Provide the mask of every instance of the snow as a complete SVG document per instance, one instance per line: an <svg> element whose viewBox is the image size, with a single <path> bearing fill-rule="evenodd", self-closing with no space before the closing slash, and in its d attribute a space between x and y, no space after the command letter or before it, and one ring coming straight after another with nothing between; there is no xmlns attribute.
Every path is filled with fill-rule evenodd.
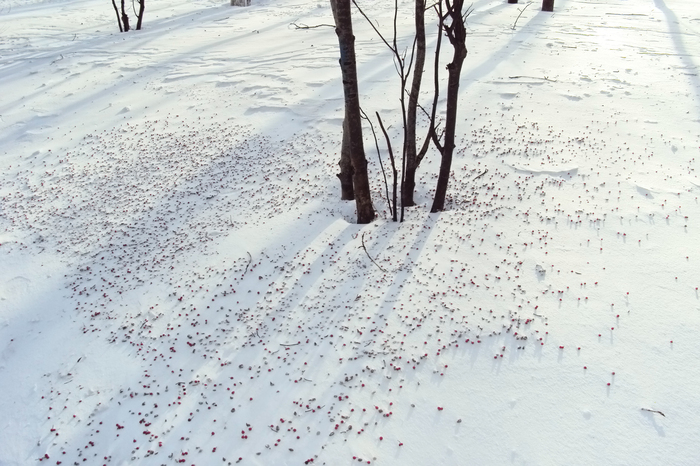
<svg viewBox="0 0 700 466"><path fill-rule="evenodd" d="M403 224L391 223L374 142L365 127L365 143L377 220L369 225L354 225L354 204L339 200L337 173L343 106L336 37L332 28L296 29L291 23L314 25L333 22L327 1L256 0L248 9L208 0L147 3L143 30L119 34L110 5L90 0L5 0L0 9L0 465L61 464L152 465L171 464L330 465L523 464L697 464L700 302L700 213L697 162L700 146L700 18L692 1L611 0L606 2L556 0L553 15L532 4L512 27L524 4L480 0L468 20L468 55L462 77L457 149L445 213L428 214L440 161L433 150L418 171L416 201ZM400 148L397 78L388 52L359 15L354 16L362 106L369 115L378 110ZM384 2L363 2L365 10L389 34L393 12ZM401 0L398 43L410 46L411 1ZM426 71L424 105L430 102L431 71ZM429 51L437 37L429 14Z"/></svg>

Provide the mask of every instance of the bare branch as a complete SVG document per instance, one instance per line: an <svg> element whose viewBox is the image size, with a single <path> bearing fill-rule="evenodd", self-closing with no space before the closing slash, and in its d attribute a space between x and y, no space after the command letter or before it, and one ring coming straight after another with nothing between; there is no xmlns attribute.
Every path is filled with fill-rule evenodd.
<svg viewBox="0 0 700 466"><path fill-rule="evenodd" d="M392 205L391 199L389 195L389 190L386 175L381 158L380 151L376 134L375 130L372 123L371 119L367 116L362 108L360 108L361 116L363 119L367 120L370 126L374 139L380 165L384 179L386 191L387 198L387 202L389 206L391 216L394 217L394 211Z"/></svg>
<svg viewBox="0 0 700 466"><path fill-rule="evenodd" d="M394 207L393 214L393 220L397 222L397 173L395 161L391 144L390 139L378 112L376 112L376 116L377 116L380 127L385 137L392 167L393 177L393 203Z"/></svg>
<svg viewBox="0 0 700 466"><path fill-rule="evenodd" d="M361 14L367 21L381 39L387 47L393 51L395 51L395 48L390 45L368 17L355 1L356 0L352 0L352 2Z"/></svg>

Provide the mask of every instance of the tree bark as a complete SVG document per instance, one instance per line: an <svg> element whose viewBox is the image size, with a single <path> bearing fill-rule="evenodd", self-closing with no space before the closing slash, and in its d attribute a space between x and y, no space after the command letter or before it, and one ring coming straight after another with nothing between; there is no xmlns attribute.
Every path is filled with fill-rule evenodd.
<svg viewBox="0 0 700 466"><path fill-rule="evenodd" d="M553 12L554 4L554 0L543 0L542 7L542 11Z"/></svg>
<svg viewBox="0 0 700 466"><path fill-rule="evenodd" d="M343 125L343 132L341 150L341 155L339 163L340 171L337 175L340 181L341 187L341 200L355 200L353 185L353 170L351 158L350 141L349 131L347 125L347 120L344 118Z"/></svg>
<svg viewBox="0 0 700 466"><path fill-rule="evenodd" d="M424 22L426 0L415 0L415 22L416 44L416 59L413 71L413 76L407 111L407 129L406 168L404 184L402 191L402 206L414 206L415 174L422 158L417 152L416 130L417 108L425 62L426 52L425 20ZM426 154L421 151L422 155Z"/></svg>
<svg viewBox="0 0 700 466"><path fill-rule="evenodd" d="M145 10L145 0L140 0L138 1L139 5L139 9L136 30L141 30L142 25L142 21Z"/></svg>
<svg viewBox="0 0 700 466"><path fill-rule="evenodd" d="M508 3L511 4L517 4L518 2L518 0L508 0Z"/></svg>
<svg viewBox="0 0 700 466"><path fill-rule="evenodd" d="M456 118L459 93L459 81L463 62L467 55L466 42L466 31L462 9L464 0L455 0L451 6L449 0L445 0L447 7L447 13L441 17L441 24L454 50L452 62L447 65L448 73L448 80L444 142L441 152L441 163L436 190L431 212L443 211L451 167L452 157L455 145ZM446 18L450 18L450 25L445 22Z"/></svg>
<svg viewBox="0 0 700 466"><path fill-rule="evenodd" d="M369 223L374 219L375 214L371 199L367 169L367 164L363 144L356 63L350 4L350 0L331 0L331 5L336 22L336 33L338 37L340 52L340 64L342 75L345 103L345 120L348 130L350 153L353 171L353 185L356 204L358 225Z"/></svg>
<svg viewBox="0 0 700 466"><path fill-rule="evenodd" d="M123 27L123 32L127 32L130 30L129 21L128 15L127 15L125 7L125 0L121 0L121 15Z"/></svg>

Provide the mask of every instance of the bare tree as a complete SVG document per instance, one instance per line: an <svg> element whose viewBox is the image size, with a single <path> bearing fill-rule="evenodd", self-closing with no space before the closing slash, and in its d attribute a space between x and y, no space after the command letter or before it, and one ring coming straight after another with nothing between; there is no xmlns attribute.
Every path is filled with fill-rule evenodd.
<svg viewBox="0 0 700 466"><path fill-rule="evenodd" d="M430 136L427 137L420 151L417 150L416 127L417 110L426 54L425 18L426 0L415 0L415 42L416 50L412 81L407 110L406 144L406 170L402 192L402 206L415 206L414 198L416 170L427 152L429 145Z"/></svg>
<svg viewBox="0 0 700 466"><path fill-rule="evenodd" d="M130 30L129 19L129 18L126 12L125 5L125 0L121 0L121 17L123 29L123 32L127 32Z"/></svg>
<svg viewBox="0 0 700 466"><path fill-rule="evenodd" d="M391 43L387 40L357 3L353 0L356 7L391 52L393 56L394 65L400 81L399 101L401 108L402 125L403 131L401 183L401 209L400 222L404 220L405 207L415 205L413 194L415 187L415 171L428 150L430 141L430 133L426 138L421 150L417 152L416 141L416 125L418 102L425 59L425 28L424 21L426 0L415 0L415 14L416 32L410 56L407 60L407 51L400 51L397 42L398 0L394 1L393 36ZM387 133L379 121L386 139L390 157L393 157ZM393 214L393 220L397 221L398 208L394 199ZM407 89L407 84L412 71L413 75L410 93ZM396 191L397 179L395 174L394 179L394 191ZM406 93L410 95L406 103Z"/></svg>
<svg viewBox="0 0 700 466"><path fill-rule="evenodd" d="M374 208L372 204L363 142L355 52L354 43L355 39L352 28L350 0L330 0L331 6L335 20L340 52L340 61L345 101L345 117L344 130L347 129L348 143L353 172L352 177L357 213L357 223L362 224L370 223L375 217Z"/></svg>
<svg viewBox="0 0 700 466"><path fill-rule="evenodd" d="M112 4L114 8L116 15L119 28L120 32L124 32L123 29L120 16L119 10L118 8L115 0L112 0Z"/></svg>
<svg viewBox="0 0 700 466"><path fill-rule="evenodd" d="M451 167L452 157L455 145L456 118L459 93L459 80L464 60L467 56L466 41L466 32L465 21L471 10L462 13L464 0L444 0L446 10L443 14L442 2L438 2L435 8L438 13L440 33L444 32L453 47L453 59L447 66L448 78L444 143L432 128L431 135L434 143L441 155L441 162L436 190L431 212L438 212L444 210L445 200ZM437 96L440 43L440 39L436 48L435 69L435 82L436 88L431 125L434 125Z"/></svg>
<svg viewBox="0 0 700 466"><path fill-rule="evenodd" d="M139 5L139 10L137 14L137 23L136 30L141 30L142 23L143 17L145 10L145 0L137 0L137 1Z"/></svg>
<svg viewBox="0 0 700 466"><path fill-rule="evenodd" d="M127 13L126 3L125 0L121 0L121 11L118 9L116 1L112 0L112 4L115 11L120 32L127 32L131 29L129 17ZM145 0L136 0L132 1L132 6L134 6L134 13L137 18L136 30L141 30L145 9ZM139 5L139 9L137 12L135 8L135 2Z"/></svg>

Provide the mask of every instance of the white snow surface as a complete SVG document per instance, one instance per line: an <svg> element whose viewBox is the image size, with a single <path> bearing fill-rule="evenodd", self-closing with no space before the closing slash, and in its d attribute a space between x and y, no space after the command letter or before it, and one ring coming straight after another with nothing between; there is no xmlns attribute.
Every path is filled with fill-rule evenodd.
<svg viewBox="0 0 700 466"><path fill-rule="evenodd" d="M461 79L457 146L445 213L429 214L440 159L433 149L419 169L416 202L402 224L391 222L380 166L368 126L364 128L376 222L357 226L352 202L340 201L337 174L343 107L337 40L332 28L297 29L289 23L316 25L334 22L326 0L256 0L247 9L209 0L149 0L143 30L119 34L111 4L94 0L1 0L0 9L0 465L360 465L700 465L700 203L700 12L691 0L556 0L554 13L541 12L537 1L514 23L525 3L510 5L504 0L476 0L468 20L468 54ZM398 81L389 52L355 10L354 16L362 108L370 115L379 110L397 148L401 143ZM359 1L385 34L391 35L392 1ZM421 105L430 108L435 16L427 15L429 48ZM399 46L411 46L412 1L400 0ZM443 65L452 53L444 41ZM427 121L420 119L421 143Z"/></svg>

